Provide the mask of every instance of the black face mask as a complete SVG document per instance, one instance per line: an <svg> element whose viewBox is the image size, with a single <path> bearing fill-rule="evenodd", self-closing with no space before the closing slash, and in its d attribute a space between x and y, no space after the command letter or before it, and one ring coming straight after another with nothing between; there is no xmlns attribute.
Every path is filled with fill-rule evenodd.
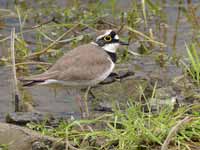
<svg viewBox="0 0 200 150"><path fill-rule="evenodd" d="M95 42L101 47L105 45L106 43L103 39L99 39L99 40Z"/></svg>
<svg viewBox="0 0 200 150"><path fill-rule="evenodd" d="M99 39L95 42L100 46L101 47L102 47L106 44L115 43L119 43L121 45L129 45L129 44L119 40L120 39L115 39L116 34L113 30L109 35L106 35L109 36L111 40L106 40L106 36Z"/></svg>

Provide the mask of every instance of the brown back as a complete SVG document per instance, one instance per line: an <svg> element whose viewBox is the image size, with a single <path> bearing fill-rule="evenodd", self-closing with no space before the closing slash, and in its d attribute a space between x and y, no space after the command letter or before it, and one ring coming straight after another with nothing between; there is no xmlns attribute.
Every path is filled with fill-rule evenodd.
<svg viewBox="0 0 200 150"><path fill-rule="evenodd" d="M108 54L101 48L100 47L90 43L91 44L86 44L78 47L70 51L64 55L48 70L42 74L33 76L26 79L29 80L43 80L52 79L66 81L78 81L93 80L97 77L101 75L104 71L108 70L110 66L110 62L108 59Z"/></svg>

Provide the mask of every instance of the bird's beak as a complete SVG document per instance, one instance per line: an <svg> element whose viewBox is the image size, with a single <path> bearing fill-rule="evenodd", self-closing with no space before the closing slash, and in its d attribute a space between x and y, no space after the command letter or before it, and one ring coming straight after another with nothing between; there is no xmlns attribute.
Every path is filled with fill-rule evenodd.
<svg viewBox="0 0 200 150"><path fill-rule="evenodd" d="M129 45L129 43L121 41L119 41L119 44L122 45Z"/></svg>

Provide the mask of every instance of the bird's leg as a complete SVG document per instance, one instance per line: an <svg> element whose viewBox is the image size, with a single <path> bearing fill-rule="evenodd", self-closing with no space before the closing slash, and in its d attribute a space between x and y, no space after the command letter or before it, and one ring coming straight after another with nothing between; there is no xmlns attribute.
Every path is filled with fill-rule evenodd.
<svg viewBox="0 0 200 150"><path fill-rule="evenodd" d="M80 95L77 95L75 98L75 99L77 103L81 113L81 117L84 118L85 118L85 115L83 106L81 101L82 99Z"/></svg>
<svg viewBox="0 0 200 150"><path fill-rule="evenodd" d="M92 98L92 99L96 99L95 95L93 93L91 87L88 94L90 94Z"/></svg>
<svg viewBox="0 0 200 150"><path fill-rule="evenodd" d="M84 103L85 107L86 117L89 117L89 113L88 104L88 95L91 88L92 87L88 87L84 95Z"/></svg>

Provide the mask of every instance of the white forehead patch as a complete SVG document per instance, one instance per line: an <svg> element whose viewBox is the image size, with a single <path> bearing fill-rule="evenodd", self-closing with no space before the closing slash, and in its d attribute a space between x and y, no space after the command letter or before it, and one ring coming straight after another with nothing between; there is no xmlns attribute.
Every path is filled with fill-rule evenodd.
<svg viewBox="0 0 200 150"><path fill-rule="evenodd" d="M98 36L96 39L98 40L105 36L110 34L112 31L113 30L106 30L106 32L102 35Z"/></svg>
<svg viewBox="0 0 200 150"><path fill-rule="evenodd" d="M119 40L119 36L117 35L115 35L114 39L115 39Z"/></svg>

